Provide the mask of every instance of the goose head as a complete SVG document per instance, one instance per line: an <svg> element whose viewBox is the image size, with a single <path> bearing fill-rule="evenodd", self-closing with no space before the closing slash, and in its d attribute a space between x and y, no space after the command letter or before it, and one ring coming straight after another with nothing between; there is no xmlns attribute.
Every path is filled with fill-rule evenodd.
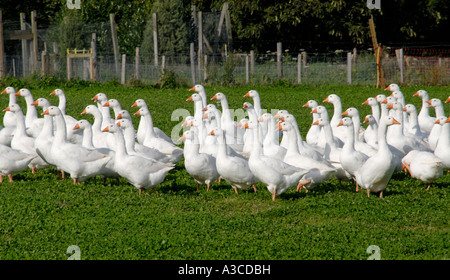
<svg viewBox="0 0 450 280"><path fill-rule="evenodd" d="M142 108L143 106L147 106L146 103L144 99L137 99L131 106L131 107L135 107Z"/></svg>
<svg viewBox="0 0 450 280"><path fill-rule="evenodd" d="M413 94L413 96L417 96L422 98L424 97L428 97L428 92L424 90L419 90Z"/></svg>
<svg viewBox="0 0 450 280"><path fill-rule="evenodd" d="M400 102L396 101L391 103L385 108L390 109L392 109L398 111L402 111L403 109L403 107Z"/></svg>
<svg viewBox="0 0 450 280"><path fill-rule="evenodd" d="M17 104L11 104L11 105L4 109L3 112L7 112L8 111L15 113L22 112L22 111L19 105Z"/></svg>
<svg viewBox="0 0 450 280"><path fill-rule="evenodd" d="M341 100L339 96L335 94L329 94L331 95L327 95L329 96L322 101L325 103L330 103L335 104L336 102L340 102Z"/></svg>
<svg viewBox="0 0 450 280"><path fill-rule="evenodd" d="M396 91L400 91L400 89L398 85L399 84L394 84L396 83L392 84L391 84L384 89L384 91L392 91L390 92Z"/></svg>
<svg viewBox="0 0 450 280"><path fill-rule="evenodd" d="M266 122L272 118L273 118L272 114L268 113L264 113L258 120L258 122Z"/></svg>
<svg viewBox="0 0 450 280"><path fill-rule="evenodd" d="M56 116L61 115L61 111L60 110L57 106L51 106L47 108L41 115L45 115Z"/></svg>
<svg viewBox="0 0 450 280"><path fill-rule="evenodd" d="M63 96L64 94L63 90L60 89L56 89L50 93L50 95Z"/></svg>
<svg viewBox="0 0 450 280"><path fill-rule="evenodd" d="M245 129L244 125L245 127L245 125L249 120L245 118L241 119L236 125L236 127L239 127L241 129Z"/></svg>
<svg viewBox="0 0 450 280"><path fill-rule="evenodd" d="M104 106L102 107L106 107L119 108L120 106L120 104L118 100L116 99L110 99L102 105Z"/></svg>
<svg viewBox="0 0 450 280"><path fill-rule="evenodd" d="M73 128L73 130L81 129L83 130L87 128L91 127L91 126L90 122L84 119L82 119L78 121L77 122Z"/></svg>
<svg viewBox="0 0 450 280"><path fill-rule="evenodd" d="M394 117L389 116L385 116L380 119L380 124L383 124L387 126L394 125L394 124L398 125L401 123L397 121Z"/></svg>
<svg viewBox="0 0 450 280"><path fill-rule="evenodd" d="M102 131L103 132L115 133L120 132L120 128L115 124L110 124L106 126Z"/></svg>
<svg viewBox="0 0 450 280"><path fill-rule="evenodd" d="M431 107L437 107L442 106L442 101L440 99L436 98L433 98L431 99L427 101L426 101L429 105L428 104L429 109Z"/></svg>
<svg viewBox="0 0 450 280"><path fill-rule="evenodd" d="M352 107L349 108L345 111L342 113L342 116L354 117L358 116L359 118L359 112L356 108Z"/></svg>
<svg viewBox="0 0 450 280"><path fill-rule="evenodd" d="M14 88L10 86L6 87L1 93L2 94L15 94L16 92Z"/></svg>
<svg viewBox="0 0 450 280"><path fill-rule="evenodd" d="M362 105L366 105L373 106L377 105L378 103L376 99L377 98L372 97L368 97L370 98L366 98L368 99L362 103Z"/></svg>
<svg viewBox="0 0 450 280"><path fill-rule="evenodd" d="M369 125L376 124L376 121L374 117L372 116L374 115L366 115L364 120L363 123L369 123Z"/></svg>
<svg viewBox="0 0 450 280"><path fill-rule="evenodd" d="M305 107L313 109L318 106L318 102L314 100L309 100L301 107Z"/></svg>
<svg viewBox="0 0 450 280"><path fill-rule="evenodd" d="M44 109L45 110L49 107L51 106L49 101L45 98L40 98L36 99L32 104L31 102L31 105L36 106L38 106Z"/></svg>
<svg viewBox="0 0 450 280"><path fill-rule="evenodd" d="M353 126L353 122L351 118L349 117L345 117L343 118L342 118L340 122L339 122L337 126Z"/></svg>
<svg viewBox="0 0 450 280"><path fill-rule="evenodd" d="M100 105L101 103L101 105L105 103L108 99L105 93L99 93L95 95L91 100L93 100L95 102L99 102Z"/></svg>
<svg viewBox="0 0 450 280"><path fill-rule="evenodd" d="M133 125L131 121L127 119L121 119L116 121L116 125L120 127L121 128L125 128L123 129L133 127Z"/></svg>
<svg viewBox="0 0 450 280"><path fill-rule="evenodd" d="M329 125L329 121L327 119L323 118L318 118L317 120L312 123L312 125L318 125L323 127L324 126Z"/></svg>
<svg viewBox="0 0 450 280"><path fill-rule="evenodd" d="M250 102L244 102L243 105L243 109L247 110L252 109L254 109L253 103L252 105Z"/></svg>
<svg viewBox="0 0 450 280"><path fill-rule="evenodd" d="M144 116L148 114L148 110L145 109L145 108L141 108L133 114L136 116Z"/></svg>
<svg viewBox="0 0 450 280"><path fill-rule="evenodd" d="M218 109L217 108L214 104L208 104L207 106L202 109L202 111L207 112L207 113L210 112L215 112L213 111Z"/></svg>
<svg viewBox="0 0 450 280"><path fill-rule="evenodd" d="M81 115L90 114L94 115L94 116L98 114L99 112L98 108L96 106L92 105L88 105L81 113Z"/></svg>
<svg viewBox="0 0 450 280"><path fill-rule="evenodd" d="M435 122L435 124L445 125L443 124L447 123L450 123L450 117L448 118L444 116L437 118Z"/></svg>
<svg viewBox="0 0 450 280"><path fill-rule="evenodd" d="M408 112L406 113L410 113L417 112L417 111L416 107L412 104L407 104L403 107L403 111Z"/></svg>
<svg viewBox="0 0 450 280"><path fill-rule="evenodd" d="M181 137L180 136L179 141L188 140L189 140L195 143L195 144L199 144L197 140L198 140L198 138L195 131L193 130L187 130L189 131L185 131Z"/></svg>
<svg viewBox="0 0 450 280"><path fill-rule="evenodd" d="M226 95L220 92L216 93L210 100L216 100L221 101L225 99L226 97L224 96Z"/></svg>
<svg viewBox="0 0 450 280"><path fill-rule="evenodd" d="M194 119L194 117L192 116L186 116L186 117L183 123L182 122L182 127L186 127L184 126L188 127L193 125L193 123L192 123Z"/></svg>
<svg viewBox="0 0 450 280"><path fill-rule="evenodd" d="M224 134L223 130L218 128L215 128L211 130L210 131L208 134L208 135L219 136L224 136Z"/></svg>
<svg viewBox="0 0 450 280"><path fill-rule="evenodd" d="M25 88L23 88L21 89L14 94L17 96L21 96L23 97L32 96L31 92L29 92L31 91Z"/></svg>
<svg viewBox="0 0 450 280"><path fill-rule="evenodd" d="M320 105L318 106L311 111L311 113L315 113L322 114L327 112L327 110L325 106Z"/></svg>
<svg viewBox="0 0 450 280"><path fill-rule="evenodd" d="M202 100L200 95L196 93L192 94L188 99L185 100L188 101L201 102Z"/></svg>
<svg viewBox="0 0 450 280"><path fill-rule="evenodd" d="M286 110L280 110L275 114L274 118L277 119L281 118L289 114L290 113Z"/></svg>
<svg viewBox="0 0 450 280"><path fill-rule="evenodd" d="M397 99L397 98L393 96L387 96L384 100L379 103L390 105L388 104L390 104L398 100Z"/></svg>
<svg viewBox="0 0 450 280"><path fill-rule="evenodd" d="M131 116L129 112L126 110L120 110L116 118L116 120L125 119L131 120Z"/></svg>
<svg viewBox="0 0 450 280"><path fill-rule="evenodd" d="M199 84L194 85L191 89L190 87L189 91L200 92L205 90L203 86Z"/></svg>
<svg viewBox="0 0 450 280"><path fill-rule="evenodd" d="M384 94L380 94L376 96L375 99L380 103L382 103L386 98L386 96Z"/></svg>
<svg viewBox="0 0 450 280"><path fill-rule="evenodd" d="M259 97L259 93L255 90L251 90L247 92L243 97L251 97L249 98Z"/></svg>

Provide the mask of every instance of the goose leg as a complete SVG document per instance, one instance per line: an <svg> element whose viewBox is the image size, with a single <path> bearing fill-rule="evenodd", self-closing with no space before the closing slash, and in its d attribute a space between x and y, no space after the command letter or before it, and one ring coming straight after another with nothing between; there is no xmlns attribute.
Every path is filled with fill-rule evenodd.
<svg viewBox="0 0 450 280"><path fill-rule="evenodd" d="M297 191L300 192L301 192L302 187L310 183L311 181L311 179L308 180L304 182L300 182L300 180L297 186Z"/></svg>
<svg viewBox="0 0 450 280"><path fill-rule="evenodd" d="M200 184L196 183L197 189L198 192L199 190L199 185Z"/></svg>
<svg viewBox="0 0 450 280"><path fill-rule="evenodd" d="M257 189L255 185L252 185L254 192L257 192Z"/></svg>
<svg viewBox="0 0 450 280"><path fill-rule="evenodd" d="M237 187L233 187L234 191L235 191L236 195L238 195L238 191Z"/></svg>
<svg viewBox="0 0 450 280"><path fill-rule="evenodd" d="M379 195L380 198L384 197L383 196L383 191L381 191Z"/></svg>
<svg viewBox="0 0 450 280"><path fill-rule="evenodd" d="M210 188L210 184L208 182L207 184L207 192L209 192Z"/></svg>
<svg viewBox="0 0 450 280"><path fill-rule="evenodd" d="M367 197L370 197L370 191L371 190L367 189Z"/></svg>
<svg viewBox="0 0 450 280"><path fill-rule="evenodd" d="M276 190L274 190L272 194L272 201L275 201L276 197Z"/></svg>
<svg viewBox="0 0 450 280"><path fill-rule="evenodd" d="M36 167L34 166L32 166L32 174L36 174Z"/></svg>
<svg viewBox="0 0 450 280"><path fill-rule="evenodd" d="M142 190L142 188L139 188L139 196L141 196Z"/></svg>
<svg viewBox="0 0 450 280"><path fill-rule="evenodd" d="M12 182L13 182L12 174L8 174L9 181Z"/></svg>
<svg viewBox="0 0 450 280"><path fill-rule="evenodd" d="M432 184L429 184L426 189L428 191L431 185Z"/></svg>
<svg viewBox="0 0 450 280"><path fill-rule="evenodd" d="M3 175L0 175L0 183L3 183Z"/></svg>
<svg viewBox="0 0 450 280"><path fill-rule="evenodd" d="M356 186L356 192L360 191L359 190L359 186L357 182L355 180Z"/></svg>

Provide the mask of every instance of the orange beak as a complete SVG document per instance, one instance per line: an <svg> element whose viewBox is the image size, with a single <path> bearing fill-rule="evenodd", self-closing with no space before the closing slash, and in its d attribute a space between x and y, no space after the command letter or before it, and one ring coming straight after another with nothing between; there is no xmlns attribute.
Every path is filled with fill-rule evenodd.
<svg viewBox="0 0 450 280"><path fill-rule="evenodd" d="M250 92L248 92L242 97L250 97Z"/></svg>
<svg viewBox="0 0 450 280"><path fill-rule="evenodd" d="M10 111L10 107L9 106L3 110L3 112Z"/></svg>
<svg viewBox="0 0 450 280"><path fill-rule="evenodd" d="M403 111L407 112L405 111L407 111L407 107L405 106L403 109Z"/></svg>
<svg viewBox="0 0 450 280"><path fill-rule="evenodd" d="M203 111L207 111L209 109L206 107L201 110Z"/></svg>
<svg viewBox="0 0 450 280"><path fill-rule="evenodd" d="M390 85L383 90L385 91L390 91Z"/></svg>
<svg viewBox="0 0 450 280"><path fill-rule="evenodd" d="M131 107L137 107L137 103L136 102L132 104Z"/></svg>
<svg viewBox="0 0 450 280"><path fill-rule="evenodd" d="M279 119L280 122L285 122L285 117L282 117L280 118Z"/></svg>
<svg viewBox="0 0 450 280"><path fill-rule="evenodd" d="M96 103L98 100L98 96L94 96L91 100L95 101Z"/></svg>
<svg viewBox="0 0 450 280"><path fill-rule="evenodd" d="M120 112L116 118L116 120L122 119L122 115Z"/></svg>
<svg viewBox="0 0 450 280"><path fill-rule="evenodd" d="M446 119L445 123L450 123L450 116Z"/></svg>
<svg viewBox="0 0 450 280"><path fill-rule="evenodd" d="M362 105L368 105L369 103L369 101L367 100L363 102Z"/></svg>
<svg viewBox="0 0 450 280"><path fill-rule="evenodd" d="M263 117L259 117L261 118L258 118L258 122L263 122Z"/></svg>
<svg viewBox="0 0 450 280"><path fill-rule="evenodd" d="M275 116L273 117L276 118L280 118L280 116L278 112L277 112Z"/></svg>
<svg viewBox="0 0 450 280"><path fill-rule="evenodd" d="M73 127L73 130L79 129L80 127L78 123Z"/></svg>
<svg viewBox="0 0 450 280"><path fill-rule="evenodd" d="M419 96L419 92L417 92L412 95L414 96Z"/></svg>
<svg viewBox="0 0 450 280"><path fill-rule="evenodd" d="M245 123L244 126L245 129L248 129L249 127L248 123Z"/></svg>
<svg viewBox="0 0 450 280"><path fill-rule="evenodd" d="M21 96L20 91L20 90L14 94L17 96Z"/></svg>
<svg viewBox="0 0 450 280"><path fill-rule="evenodd" d="M103 132L109 132L109 126L105 127L102 131Z"/></svg>
<svg viewBox="0 0 450 280"><path fill-rule="evenodd" d="M393 109L393 104L390 104L385 108L389 109Z"/></svg>
<svg viewBox="0 0 450 280"><path fill-rule="evenodd" d="M440 120L438 119L433 123L436 124L440 124Z"/></svg>
<svg viewBox="0 0 450 280"><path fill-rule="evenodd" d="M319 121L317 120L313 122L312 125L319 125Z"/></svg>
<svg viewBox="0 0 450 280"><path fill-rule="evenodd" d="M208 135L215 135L214 132L214 130L213 130L209 132Z"/></svg>
<svg viewBox="0 0 450 280"><path fill-rule="evenodd" d="M400 122L399 122L395 119L393 119L393 124L400 124Z"/></svg>
<svg viewBox="0 0 450 280"><path fill-rule="evenodd" d="M383 99L385 100L381 101L381 103L386 104L387 104L387 99Z"/></svg>
<svg viewBox="0 0 450 280"><path fill-rule="evenodd" d="M44 111L41 115L49 115L49 109L48 109Z"/></svg>
<svg viewBox="0 0 450 280"><path fill-rule="evenodd" d="M39 102L37 101L39 100L35 100L31 105L37 106Z"/></svg>
<svg viewBox="0 0 450 280"><path fill-rule="evenodd" d="M217 100L217 95L215 95L209 100Z"/></svg>
<svg viewBox="0 0 450 280"><path fill-rule="evenodd" d="M86 109L84 109L81 113L81 115L87 114Z"/></svg>
<svg viewBox="0 0 450 280"><path fill-rule="evenodd" d="M208 113L205 113L202 117L202 119L204 119L208 118Z"/></svg>
<svg viewBox="0 0 450 280"><path fill-rule="evenodd" d="M105 107L109 107L110 105L109 101L108 101L102 106Z"/></svg>
<svg viewBox="0 0 450 280"><path fill-rule="evenodd" d="M6 89L5 89L0 93L2 94L6 94Z"/></svg>
<svg viewBox="0 0 450 280"><path fill-rule="evenodd" d="M119 121L117 122L116 123L117 126L121 127L121 122Z"/></svg>
<svg viewBox="0 0 450 280"><path fill-rule="evenodd" d="M348 116L348 110L347 110L340 115L344 116Z"/></svg>
<svg viewBox="0 0 450 280"><path fill-rule="evenodd" d="M185 100L187 101L193 101L193 99L191 95L190 97Z"/></svg>
<svg viewBox="0 0 450 280"><path fill-rule="evenodd" d="M324 102L329 102L328 96L327 98L322 101Z"/></svg>
<svg viewBox="0 0 450 280"><path fill-rule="evenodd" d="M318 113L317 108L315 108L310 112L313 113Z"/></svg>
<svg viewBox="0 0 450 280"><path fill-rule="evenodd" d="M369 122L369 118L366 117L363 122L364 123L368 123Z"/></svg>
<svg viewBox="0 0 450 280"><path fill-rule="evenodd" d="M248 106L249 105L245 104L244 103L243 108L248 108Z"/></svg>
<svg viewBox="0 0 450 280"><path fill-rule="evenodd" d="M338 123L337 127L344 125L343 124L343 120L342 120Z"/></svg>
<svg viewBox="0 0 450 280"><path fill-rule="evenodd" d="M307 102L301 107L309 107L309 103Z"/></svg>
<svg viewBox="0 0 450 280"><path fill-rule="evenodd" d="M235 127L239 127L243 124L240 122L236 124Z"/></svg>
<svg viewBox="0 0 450 280"><path fill-rule="evenodd" d="M138 116L142 115L140 113L140 110L139 110L135 112L134 115Z"/></svg>
<svg viewBox="0 0 450 280"><path fill-rule="evenodd" d="M51 95L56 95L56 92L54 91L49 94Z"/></svg>
<svg viewBox="0 0 450 280"><path fill-rule="evenodd" d="M190 87L189 91L195 91L195 86L191 88Z"/></svg>
<svg viewBox="0 0 450 280"><path fill-rule="evenodd" d="M445 102L446 103L450 103L450 98L449 96Z"/></svg>

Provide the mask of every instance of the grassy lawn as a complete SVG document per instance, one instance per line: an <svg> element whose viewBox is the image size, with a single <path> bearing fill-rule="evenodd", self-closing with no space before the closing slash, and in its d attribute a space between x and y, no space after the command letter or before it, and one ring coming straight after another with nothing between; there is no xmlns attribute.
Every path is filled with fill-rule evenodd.
<svg viewBox="0 0 450 280"><path fill-rule="evenodd" d="M368 198L365 191L355 193L354 183L344 182L340 186L336 179L321 185L308 193L298 193L292 188L273 201L264 184L257 184L258 191L248 190L236 195L231 187L225 183L215 183L208 193L205 187L198 191L194 182L186 172L182 160L155 191L146 191L139 198L137 190L123 178L120 185L112 179L104 185L98 176L75 187L70 179L60 180L53 169L39 170L35 176L29 170L16 174L14 183L4 182L0 186L0 260L17 259L63 260L71 256L66 251L69 246L78 245L81 259L90 260L106 259L110 260L175 259L204 260L363 260L371 257L367 249L371 244L379 247L382 260L440 260L449 258L448 189L450 174L441 177L427 192L425 184L401 172L395 173L381 199L374 195ZM337 93L343 100L343 110L351 106L360 110L361 118L370 112L370 107L360 104L368 98L384 92L380 89L359 86L289 87L250 86L246 87L205 87L209 98L219 91L226 94L231 108L242 108L243 101L252 101L242 97L250 89L257 89L261 96L263 109L285 109L296 116L303 138L311 124L309 109L301 107L307 100L314 99L321 103L329 93ZM136 109L130 107L137 98L144 98L148 103L155 125L170 135L172 129L183 120L172 116L172 111L181 108L193 113L193 103L184 101L191 95L187 88L169 89L135 88L109 85L81 85L64 88L68 101L67 113L77 118L86 106L94 103L90 99L99 92L105 92L109 98L117 98L124 108L134 113ZM57 98L49 95L56 87L30 88L35 98L46 97L53 105L57 105ZM431 96L445 100L449 94L449 87L425 87ZM411 96L420 88L404 87L406 102L420 107L420 98ZM1 110L7 106L7 97L2 95L0 99ZM82 117L93 123L92 116L86 115ZM332 104L324 104L329 110L332 116ZM24 98L18 97L19 104L24 105ZM133 116L136 128L139 119Z"/></svg>

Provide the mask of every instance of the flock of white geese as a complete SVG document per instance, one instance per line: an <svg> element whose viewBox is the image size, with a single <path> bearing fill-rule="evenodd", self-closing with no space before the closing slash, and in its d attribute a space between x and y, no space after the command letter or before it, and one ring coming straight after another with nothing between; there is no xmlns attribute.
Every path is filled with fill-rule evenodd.
<svg viewBox="0 0 450 280"><path fill-rule="evenodd" d="M196 85L189 90L194 92L186 101L194 102L194 115L186 117L183 123L184 131L179 141L184 141L183 149L179 146L159 128L154 126L151 113L144 99L138 99L132 106L138 110L133 114L140 117L138 128L134 128L131 114L122 108L117 99L108 99L104 93L99 93L91 99L97 103L86 106L80 115L91 114L95 118L93 123L66 114L66 96L60 88L50 93L59 97L59 106L52 106L46 98L34 99L30 91L24 88L17 91L11 86L1 92L9 95L9 105L4 110L3 124L0 131L0 183L6 175L12 183L14 174L29 168L34 173L40 168L55 167L64 179L67 172L76 184L98 175L104 178L124 178L139 190L150 189L163 182L168 172L183 159L186 170L198 186L206 185L208 191L214 182L223 180L230 184L237 194L239 189L256 188L255 184L259 182L264 184L272 195L272 200L291 187L307 191L335 177L340 181L355 181L357 191L361 188L371 192L379 192L380 198L395 171L407 170L412 177L427 183L429 188L431 183L442 176L450 167L450 119L445 116L444 103L450 103L450 97L445 101L435 98L431 99L426 91L420 90L413 95L422 99L422 106L419 111L411 104L405 104L405 98L398 85L392 83L384 91L391 91L390 95L381 94L367 99L363 104L370 106L372 113L364 118L367 127L363 128L358 110L353 106L343 111L339 95L332 94L322 101L334 104L331 119L325 106L311 99L302 106L311 109L312 123L304 139L294 116L285 110L278 110L275 115L264 111L258 91L250 90L242 97L251 98L254 102L243 102L243 108L247 114L240 120L236 120L225 95L220 92L209 98L220 103L220 109L208 101L204 86ZM25 114L16 101L21 96L27 101ZM36 107L40 107L42 111L40 118ZM436 114L429 114L433 108ZM112 118L110 108L114 114Z"/></svg>

